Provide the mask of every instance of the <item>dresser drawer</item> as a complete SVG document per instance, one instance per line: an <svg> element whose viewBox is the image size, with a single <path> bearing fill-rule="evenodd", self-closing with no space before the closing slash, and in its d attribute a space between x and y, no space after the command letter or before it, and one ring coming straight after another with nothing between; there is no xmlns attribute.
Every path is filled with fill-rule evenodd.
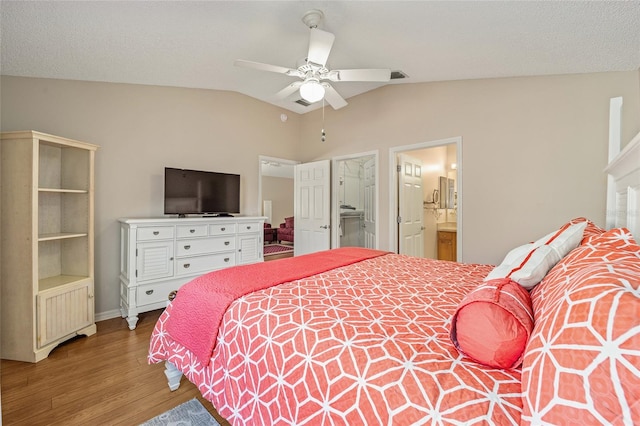
<svg viewBox="0 0 640 426"><path fill-rule="evenodd" d="M180 257L227 251L234 251L236 246L234 237L232 236L227 237L223 236L219 237L177 241L176 248L176 256Z"/></svg>
<svg viewBox="0 0 640 426"><path fill-rule="evenodd" d="M234 223L225 224L224 222L219 224L213 224L209 225L209 234L213 236L218 235L232 235L236 233L236 224Z"/></svg>
<svg viewBox="0 0 640 426"><path fill-rule="evenodd" d="M229 267L235 265L235 252L228 252L226 253L222 253L178 259L176 266L176 276L186 275L190 275L203 272L207 272L216 269Z"/></svg>
<svg viewBox="0 0 640 426"><path fill-rule="evenodd" d="M201 225L181 225L177 226L177 238L200 237L207 237L207 224Z"/></svg>
<svg viewBox="0 0 640 426"><path fill-rule="evenodd" d="M137 287L137 305L139 306L162 302L167 302L169 293L174 290L177 290L175 283L169 282L163 282L165 283L160 283L141 285Z"/></svg>
<svg viewBox="0 0 640 426"><path fill-rule="evenodd" d="M247 222L243 223L239 223L238 226L238 233L250 233L259 232L261 231L263 227L261 226L260 222Z"/></svg>
<svg viewBox="0 0 640 426"><path fill-rule="evenodd" d="M137 233L137 240L140 241L159 240L166 239L170 239L174 238L174 226L155 226L153 227L139 227Z"/></svg>

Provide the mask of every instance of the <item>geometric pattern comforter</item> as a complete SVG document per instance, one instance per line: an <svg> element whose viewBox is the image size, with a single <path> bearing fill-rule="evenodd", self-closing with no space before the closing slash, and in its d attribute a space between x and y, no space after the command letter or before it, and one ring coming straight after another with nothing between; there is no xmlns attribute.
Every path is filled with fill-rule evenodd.
<svg viewBox="0 0 640 426"><path fill-rule="evenodd" d="M460 300L490 272L492 266L455 263L389 254L246 295L234 301L224 315L210 363L205 367L186 349L172 340L164 328L173 306L168 307L159 319L151 339L149 361L153 363L169 360L195 384L221 415L235 425L310 424L366 425L459 424L519 424L522 410L520 369L502 370L484 367L461 356L450 341L449 332L451 318Z"/></svg>

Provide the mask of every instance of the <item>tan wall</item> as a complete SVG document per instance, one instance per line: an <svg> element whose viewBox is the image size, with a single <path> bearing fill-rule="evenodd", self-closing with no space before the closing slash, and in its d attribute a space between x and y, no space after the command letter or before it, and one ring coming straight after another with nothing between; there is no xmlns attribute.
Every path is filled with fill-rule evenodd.
<svg viewBox="0 0 640 426"><path fill-rule="evenodd" d="M9 77L2 76L2 131L21 130L36 130L101 145L96 155L96 314L117 310L119 303L119 231L117 219L121 217L161 217L163 213L164 166L235 173L241 174L241 210L243 214L258 214L262 209L258 205L258 185L259 155L291 159L298 139L300 116L293 113L285 124L279 118L283 110L240 94L229 92L148 86Z"/></svg>
<svg viewBox="0 0 640 426"><path fill-rule="evenodd" d="M347 107L337 111L325 109L324 127L327 135L326 142L320 142L320 130L323 126L321 110L305 114L302 124L302 136L297 158L306 161L379 149L380 242L383 249L391 248L390 234L392 225L389 212L389 148L460 136L464 139L462 152L458 154L459 174L463 187L458 199L462 214L463 258L464 262L498 263L510 248L537 238L577 216L587 216L604 227L606 180L603 170L607 162L609 98L624 96L622 136L625 143L640 130L640 92L638 71L629 72L459 81L417 84L389 85L350 99Z"/></svg>
<svg viewBox="0 0 640 426"><path fill-rule="evenodd" d="M277 228L280 224L285 222L283 218L293 216L294 208L294 180L289 178L272 177L268 176L262 176L262 183L263 199L272 201L272 227Z"/></svg>
<svg viewBox="0 0 640 426"><path fill-rule="evenodd" d="M125 216L162 216L163 167L170 166L238 173L242 175L242 211L246 214L258 214L258 155L306 161L379 149L380 248L390 248L388 148L457 136L463 137L463 152L458 154L463 189L458 200L462 209L464 262L497 263L512 246L537 238L572 217L587 216L604 226L605 178L601 172L607 162L608 104L612 96L624 96L623 139L627 141L640 130L640 72L595 74L392 85L349 99L347 108L325 111L326 142L320 142L321 110L300 116L287 111L290 119L285 123L280 122L280 109L237 93L147 86L9 77L1 77L2 131L33 129L101 145L96 157L96 313L108 315L118 308L118 267L119 239L117 218Z"/></svg>

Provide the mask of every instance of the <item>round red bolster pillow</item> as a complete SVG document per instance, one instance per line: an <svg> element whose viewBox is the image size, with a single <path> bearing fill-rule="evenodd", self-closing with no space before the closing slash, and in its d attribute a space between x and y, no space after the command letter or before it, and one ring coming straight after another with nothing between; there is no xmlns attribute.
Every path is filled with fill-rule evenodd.
<svg viewBox="0 0 640 426"><path fill-rule="evenodd" d="M507 278L501 278L484 282L464 297L453 316L450 335L452 341L459 352L477 362L490 367L506 369L518 367L522 362L526 345L533 327L533 315L531 301L528 291L515 282Z"/></svg>

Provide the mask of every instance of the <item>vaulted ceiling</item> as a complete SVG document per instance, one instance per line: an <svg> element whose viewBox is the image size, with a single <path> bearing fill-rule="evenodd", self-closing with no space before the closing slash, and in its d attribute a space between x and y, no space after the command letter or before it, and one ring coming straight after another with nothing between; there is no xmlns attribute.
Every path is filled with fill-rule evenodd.
<svg viewBox="0 0 640 426"><path fill-rule="evenodd" d="M0 3L1 22L1 73L7 75L183 87L235 91L301 113L317 108L321 103L305 107L296 103L297 93L284 100L276 100L273 95L296 79L285 75L233 66L237 58L294 68L306 57L310 29L300 20L306 11L318 8L326 16L318 27L336 35L328 64L331 68L387 68L404 72L409 77L385 83L340 82L332 84L345 99L384 85L466 79L632 70L640 69L640 1L460 1L73 1L4 1Z"/></svg>

